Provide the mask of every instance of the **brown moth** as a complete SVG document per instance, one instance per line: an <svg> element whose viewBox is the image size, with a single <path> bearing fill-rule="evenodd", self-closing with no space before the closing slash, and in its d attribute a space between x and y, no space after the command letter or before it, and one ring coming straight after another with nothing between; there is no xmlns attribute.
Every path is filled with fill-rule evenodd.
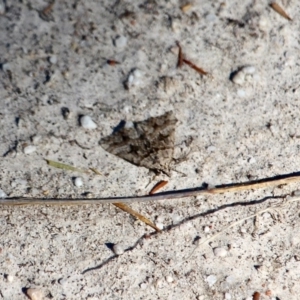
<svg viewBox="0 0 300 300"><path fill-rule="evenodd" d="M170 164L173 158L175 134L175 128L177 121L176 117L173 114L173 112L169 112L156 117L152 117L146 120L138 122L126 122L122 127L118 129L110 135L100 140L99 144L107 151L137 166L142 166L157 172L162 172L169 175L170 168Z"/></svg>

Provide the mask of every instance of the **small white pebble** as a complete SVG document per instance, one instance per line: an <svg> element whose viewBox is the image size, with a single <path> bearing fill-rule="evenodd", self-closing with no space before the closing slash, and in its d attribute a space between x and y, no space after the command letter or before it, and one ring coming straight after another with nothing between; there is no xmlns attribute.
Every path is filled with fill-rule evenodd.
<svg viewBox="0 0 300 300"><path fill-rule="evenodd" d="M70 76L70 72L68 70L64 70L63 72L62 70L62 74L65 79L68 79Z"/></svg>
<svg viewBox="0 0 300 300"><path fill-rule="evenodd" d="M32 137L32 140L33 144L38 144L41 140L41 136L40 135L36 135Z"/></svg>
<svg viewBox="0 0 300 300"><path fill-rule="evenodd" d="M42 300L43 298L43 294L41 290L33 288L28 288L30 289L27 289L26 293L28 297L32 300Z"/></svg>
<svg viewBox="0 0 300 300"><path fill-rule="evenodd" d="M172 283L174 280L171 276L167 276L166 279L166 280L168 283Z"/></svg>
<svg viewBox="0 0 300 300"><path fill-rule="evenodd" d="M132 71L131 71L129 75L125 84L126 88L129 89L136 86L140 85L142 82L142 72L140 70L136 69Z"/></svg>
<svg viewBox="0 0 300 300"><path fill-rule="evenodd" d="M246 96L246 91L242 89L238 89L237 94L238 96L242 98Z"/></svg>
<svg viewBox="0 0 300 300"><path fill-rule="evenodd" d="M214 255L218 257L223 257L227 256L227 250L221 247L218 247L213 250L214 251Z"/></svg>
<svg viewBox="0 0 300 300"><path fill-rule="evenodd" d="M224 299L227 300L231 300L232 298L230 293L226 292L224 296L225 296Z"/></svg>
<svg viewBox="0 0 300 300"><path fill-rule="evenodd" d="M273 216L268 212L266 212L262 214L262 217L266 220L271 218Z"/></svg>
<svg viewBox="0 0 300 300"><path fill-rule="evenodd" d="M243 67L242 71L246 74L254 74L256 72L256 68L253 66L250 65L248 66Z"/></svg>
<svg viewBox="0 0 300 300"><path fill-rule="evenodd" d="M56 64L57 62L57 56L55 55L53 55L49 57L49 62L52 64Z"/></svg>
<svg viewBox="0 0 300 300"><path fill-rule="evenodd" d="M248 230L244 227L241 227L240 232L242 233L246 233L247 231Z"/></svg>
<svg viewBox="0 0 300 300"><path fill-rule="evenodd" d="M226 277L226 282L231 285L235 283L236 281L236 277L232 275L230 275Z"/></svg>
<svg viewBox="0 0 300 300"><path fill-rule="evenodd" d="M250 75L254 75L256 71L256 68L254 66L248 65L249 66L245 66L238 70L236 72L233 76L232 80L235 84L242 85L244 84L246 77L246 75ZM248 81L249 80L248 76L247 77Z"/></svg>
<svg viewBox="0 0 300 300"><path fill-rule="evenodd" d="M260 17L258 24L259 28L263 31L268 30L269 28L269 20L265 17Z"/></svg>
<svg viewBox="0 0 300 300"><path fill-rule="evenodd" d="M114 244L113 249L114 253L117 255L122 255L124 253L124 249L123 249L122 245L118 244Z"/></svg>
<svg viewBox="0 0 300 300"><path fill-rule="evenodd" d="M141 283L140 286L141 289L144 290L147 288L147 283Z"/></svg>
<svg viewBox="0 0 300 300"><path fill-rule="evenodd" d="M207 282L210 287L212 287L217 281L217 277L214 275L209 275L206 279Z"/></svg>
<svg viewBox="0 0 300 300"><path fill-rule="evenodd" d="M14 281L14 276L12 275L7 275L6 280L7 278L7 282L11 282L10 283Z"/></svg>
<svg viewBox="0 0 300 300"><path fill-rule="evenodd" d="M236 72L233 77L232 80L235 84L242 85L244 84L245 80L245 73L242 71L244 70L240 70Z"/></svg>
<svg viewBox="0 0 300 300"><path fill-rule="evenodd" d="M173 31L173 32L177 33L179 32L181 27L181 23L178 19L174 18L173 17L171 23L171 27Z"/></svg>
<svg viewBox="0 0 300 300"><path fill-rule="evenodd" d="M94 196L94 194L90 192L87 192L85 196L87 197L85 198L93 198Z"/></svg>
<svg viewBox="0 0 300 300"><path fill-rule="evenodd" d="M172 216L172 220L173 224L179 223L181 220L181 219L180 215L176 214L173 214Z"/></svg>
<svg viewBox="0 0 300 300"><path fill-rule="evenodd" d="M36 146L32 145L29 145L25 147L24 148L23 150L25 154L30 154L36 151Z"/></svg>
<svg viewBox="0 0 300 300"><path fill-rule="evenodd" d="M211 232L210 231L210 230L209 226L205 226L204 228L204 232L207 233Z"/></svg>
<svg viewBox="0 0 300 300"><path fill-rule="evenodd" d="M80 187L83 185L83 181L81 177L76 177L74 180L74 185L79 188Z"/></svg>
<svg viewBox="0 0 300 300"><path fill-rule="evenodd" d="M7 195L1 188L0 190L0 198L6 198L7 196Z"/></svg>
<svg viewBox="0 0 300 300"><path fill-rule="evenodd" d="M140 70L136 69L133 71L133 75L137 78L141 78L142 76L142 72Z"/></svg>
<svg viewBox="0 0 300 300"><path fill-rule="evenodd" d="M124 48L126 46L127 42L127 38L123 36L117 36L115 40L114 41L114 45L118 48Z"/></svg>
<svg viewBox="0 0 300 300"><path fill-rule="evenodd" d="M209 22L215 22L217 18L218 17L214 14L207 14L205 17L206 21Z"/></svg>
<svg viewBox="0 0 300 300"><path fill-rule="evenodd" d="M133 74L129 74L127 81L127 85L129 89L133 84L134 78Z"/></svg>
<svg viewBox="0 0 300 300"><path fill-rule="evenodd" d="M83 115L80 119L81 126L86 129L93 129L97 128L97 124L92 120L90 116L86 115L84 117Z"/></svg>
<svg viewBox="0 0 300 300"><path fill-rule="evenodd" d="M253 157L252 157L248 159L248 163L252 164L256 163L256 159Z"/></svg>
<svg viewBox="0 0 300 300"><path fill-rule="evenodd" d="M58 280L58 283L62 285L63 285L67 283L67 278L62 278Z"/></svg>
<svg viewBox="0 0 300 300"><path fill-rule="evenodd" d="M132 112L132 106L127 105L127 107L126 105L123 109L124 113L128 114Z"/></svg>
<svg viewBox="0 0 300 300"><path fill-rule="evenodd" d="M159 222L156 222L155 224L158 229L163 230L164 226L164 224Z"/></svg>
<svg viewBox="0 0 300 300"><path fill-rule="evenodd" d="M124 124L124 128L128 129L133 128L134 128L134 123L131 121L126 121L125 126Z"/></svg>
<svg viewBox="0 0 300 300"><path fill-rule="evenodd" d="M49 62L53 65L55 65L57 62L57 56L55 55L53 55L49 57Z"/></svg>
<svg viewBox="0 0 300 300"><path fill-rule="evenodd" d="M216 151L216 147L212 145L211 145L209 146L208 146L206 150L207 150L207 152L211 153Z"/></svg>
<svg viewBox="0 0 300 300"><path fill-rule="evenodd" d="M1 65L3 66L1 67L4 72L11 70L11 65L9 63L5 63Z"/></svg>

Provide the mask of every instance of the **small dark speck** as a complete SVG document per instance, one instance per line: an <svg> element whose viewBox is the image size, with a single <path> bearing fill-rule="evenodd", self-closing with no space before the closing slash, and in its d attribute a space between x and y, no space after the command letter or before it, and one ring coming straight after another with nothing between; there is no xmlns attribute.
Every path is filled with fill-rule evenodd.
<svg viewBox="0 0 300 300"><path fill-rule="evenodd" d="M15 122L17 126L19 126L20 118L19 116L15 118Z"/></svg>
<svg viewBox="0 0 300 300"><path fill-rule="evenodd" d="M62 113L64 119L67 120L69 118L70 114L70 110L66 107L62 107L61 109L61 113Z"/></svg>
<svg viewBox="0 0 300 300"><path fill-rule="evenodd" d="M109 243L105 243L106 247L112 251L113 251L113 248L115 244L113 243L107 242Z"/></svg>
<svg viewBox="0 0 300 300"><path fill-rule="evenodd" d="M51 75L49 71L47 69L45 72L45 79L43 83L44 84L45 84L51 80Z"/></svg>
<svg viewBox="0 0 300 300"><path fill-rule="evenodd" d="M194 239L193 242L194 245L197 245L198 244L200 239L201 239L201 237L197 235Z"/></svg>
<svg viewBox="0 0 300 300"><path fill-rule="evenodd" d="M262 266L260 265L254 265L254 268L257 270Z"/></svg>
<svg viewBox="0 0 300 300"><path fill-rule="evenodd" d="M239 71L240 70L236 70L232 72L231 72L229 76L229 80L232 81L234 77Z"/></svg>
<svg viewBox="0 0 300 300"><path fill-rule="evenodd" d="M203 182L201 186L202 189L207 189L209 185L207 184L209 183Z"/></svg>

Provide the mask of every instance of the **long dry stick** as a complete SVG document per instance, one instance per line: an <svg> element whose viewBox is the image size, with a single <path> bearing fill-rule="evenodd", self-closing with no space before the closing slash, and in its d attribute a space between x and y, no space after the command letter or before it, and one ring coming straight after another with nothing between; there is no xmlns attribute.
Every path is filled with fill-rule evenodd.
<svg viewBox="0 0 300 300"><path fill-rule="evenodd" d="M190 197L194 196L218 194L229 192L235 192L245 190L263 188L274 186L282 185L294 182L300 182L300 173L292 173L294 174L289 174L272 177L254 181L250 181L242 183L238 183L223 185L219 185L213 188L207 189L203 189L203 187L198 188L181 190L164 192L153 195L126 197L98 198L39 198L17 197L12 197L0 199L0 205L28 205L41 204L50 205L54 204L59 205L72 205L94 204L115 203L120 202L124 203L137 202L145 202Z"/></svg>

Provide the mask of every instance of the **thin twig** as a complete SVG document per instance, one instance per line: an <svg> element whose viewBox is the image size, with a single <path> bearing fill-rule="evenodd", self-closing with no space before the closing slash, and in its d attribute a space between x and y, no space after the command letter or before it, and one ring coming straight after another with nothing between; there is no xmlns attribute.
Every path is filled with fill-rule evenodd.
<svg viewBox="0 0 300 300"><path fill-rule="evenodd" d="M176 43L178 47L178 55L177 68L178 68L182 67L183 63L183 57L184 59L181 46L179 42L177 41Z"/></svg>
<svg viewBox="0 0 300 300"><path fill-rule="evenodd" d="M264 188L286 184L294 182L300 182L300 172L277 176L254 181L250 181L242 183L236 183L224 185L219 185L213 188L205 189L201 187L189 189L173 191L169 191L152 195L125 197L99 198L45 198L23 197L11 197L0 199L0 205L26 205L43 204L50 205L54 204L59 205L73 205L96 204L114 203L119 202L125 203L136 202L144 202L174 199L204 195L221 194L227 192L235 192L244 190Z"/></svg>
<svg viewBox="0 0 300 300"><path fill-rule="evenodd" d="M207 72L190 61L184 58L183 57L183 62L199 73L203 75L207 75L209 73Z"/></svg>

